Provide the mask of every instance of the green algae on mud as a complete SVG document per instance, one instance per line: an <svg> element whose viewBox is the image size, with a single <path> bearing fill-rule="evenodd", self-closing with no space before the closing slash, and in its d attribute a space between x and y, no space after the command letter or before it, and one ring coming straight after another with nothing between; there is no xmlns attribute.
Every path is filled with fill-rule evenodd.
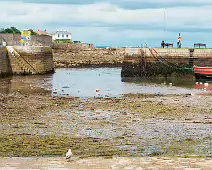
<svg viewBox="0 0 212 170"><path fill-rule="evenodd" d="M43 156L63 156L70 147L75 156L79 156L80 158L101 156L104 157L111 157L114 155L129 155L126 153L120 152L119 150L109 145L109 141L100 139L88 138L78 138L67 136L44 136L22 135L17 135L13 134L5 136L0 135L0 157L20 157Z"/></svg>
<svg viewBox="0 0 212 170"><path fill-rule="evenodd" d="M185 119L191 112L198 115L201 115L198 109L185 108L180 105L174 106L160 102L153 101L149 99L163 99L163 96L131 94L126 95L122 98L98 99L91 98L84 100L77 98L64 98L52 97L49 95L40 93L36 94L28 94L22 91L3 97L1 101L6 106L0 109L1 120L0 149L0 156L63 156L70 147L73 151L74 155L81 157L95 157L99 156L112 157L113 155L124 156L142 156L145 151L144 143L149 146L156 145L162 147L162 151L152 151L151 156L164 156L168 155L173 156L191 156L195 154L202 156L207 155L207 149L196 150L200 146L204 146L204 142L211 142L210 136L199 143L193 142L195 139L187 137L186 141L179 142L174 138L171 145L166 145L164 138L147 139L142 135L139 136L133 128L133 125L152 130L149 135L154 132L154 128L150 125L159 120L158 124L163 123L163 119L171 124L176 120L181 119ZM80 134L81 130L92 129L105 129L109 127L113 127L114 124L114 129L109 128L108 133L101 138L94 137L89 134ZM111 116L109 120L100 117L102 110L105 114ZM93 120L88 120L93 114L97 115ZM83 110L79 111L79 104L83 104ZM170 100L175 99L176 96L171 96ZM70 131L70 123L74 129ZM115 136L112 136L113 130L115 130ZM182 134L182 139L184 139L186 134ZM172 120L166 119L171 117Z"/></svg>
<svg viewBox="0 0 212 170"><path fill-rule="evenodd" d="M210 143L209 146L212 144L211 137L207 137L207 138L200 139L196 139L188 138L183 140L177 141L171 141L169 146L164 146L163 148L164 152L163 156L164 155L172 157L183 157L187 158L198 157L210 157L212 156L207 156L208 153L212 153L212 149L211 147L205 147L207 146L203 144L209 142Z"/></svg>

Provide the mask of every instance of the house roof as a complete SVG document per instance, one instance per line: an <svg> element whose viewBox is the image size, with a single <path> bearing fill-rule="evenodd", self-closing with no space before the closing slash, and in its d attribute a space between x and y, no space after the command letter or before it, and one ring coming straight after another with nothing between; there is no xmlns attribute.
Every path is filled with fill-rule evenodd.
<svg viewBox="0 0 212 170"><path fill-rule="evenodd" d="M37 33L39 35L49 35L47 31L46 30L42 31L38 30Z"/></svg>
<svg viewBox="0 0 212 170"><path fill-rule="evenodd" d="M71 33L67 31L57 31L53 34L66 34L71 35Z"/></svg>

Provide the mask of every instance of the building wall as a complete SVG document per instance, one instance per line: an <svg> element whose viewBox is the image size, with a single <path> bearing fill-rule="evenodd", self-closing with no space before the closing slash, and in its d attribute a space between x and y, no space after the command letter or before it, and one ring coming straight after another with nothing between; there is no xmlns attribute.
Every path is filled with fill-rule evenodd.
<svg viewBox="0 0 212 170"><path fill-rule="evenodd" d="M11 45L9 46L14 45L20 45L21 35L19 34L0 34L0 37L4 39L7 43L7 45Z"/></svg>
<svg viewBox="0 0 212 170"><path fill-rule="evenodd" d="M31 36L31 40L29 41L29 45L32 46L52 46L52 37L47 35L34 35L36 36Z"/></svg>
<svg viewBox="0 0 212 170"><path fill-rule="evenodd" d="M38 46L52 46L52 38L51 36L43 35L32 35L31 38L30 42L29 40L28 42L31 47L33 45ZM12 46L17 46L21 45L21 35L19 34L0 34L0 38L3 38L7 43L7 45Z"/></svg>
<svg viewBox="0 0 212 170"><path fill-rule="evenodd" d="M58 34L54 34L52 37L53 40L72 40L72 35L70 34L63 34L59 34L59 36L58 38ZM62 35L63 35L65 36L63 37ZM68 36L68 37L67 38L67 36Z"/></svg>

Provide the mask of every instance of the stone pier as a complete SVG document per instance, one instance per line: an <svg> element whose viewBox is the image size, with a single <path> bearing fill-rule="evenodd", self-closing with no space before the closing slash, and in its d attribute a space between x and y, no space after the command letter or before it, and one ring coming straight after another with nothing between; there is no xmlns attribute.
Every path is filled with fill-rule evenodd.
<svg viewBox="0 0 212 170"><path fill-rule="evenodd" d="M4 75L13 74L21 74L19 75L26 74L40 74L53 73L54 71L53 55L51 47L46 46L9 46L5 47L1 47L0 50L0 74L2 78Z"/></svg>
<svg viewBox="0 0 212 170"><path fill-rule="evenodd" d="M0 46L0 78L3 77L7 76L8 75L12 74L12 70L11 66L10 61L8 58L7 51L6 47L2 46Z"/></svg>
<svg viewBox="0 0 212 170"><path fill-rule="evenodd" d="M207 66L212 66L212 49L200 49L178 48L180 49L174 48L166 48L168 49L162 48L125 48L125 55L122 67L122 74L121 72L122 77L141 77L146 76L144 77L153 76L170 76L174 74L192 74L193 72L192 68L194 65L206 67Z"/></svg>

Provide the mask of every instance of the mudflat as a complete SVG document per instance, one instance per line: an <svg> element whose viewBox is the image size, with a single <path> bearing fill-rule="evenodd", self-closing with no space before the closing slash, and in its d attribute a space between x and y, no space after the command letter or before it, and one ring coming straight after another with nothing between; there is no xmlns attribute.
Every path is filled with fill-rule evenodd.
<svg viewBox="0 0 212 170"><path fill-rule="evenodd" d="M14 162L14 167L19 167L25 159L39 164L42 170L42 165L39 161L48 166L49 160L53 162L61 163L63 168L77 168L77 162L81 162L80 169L91 168L82 161L91 162L92 168L93 164L98 164L98 160L104 164L103 169L110 169L114 164L114 167L131 169L142 168L156 168L158 163L165 169L174 167L178 168L199 168L201 163L202 168L208 168L212 167L211 161L212 153L212 120L211 105L212 99L210 95L169 95L163 96L131 94L125 95L121 98L92 98L82 99L69 96L59 97L53 97L50 92L34 87L34 91L17 90L13 90L0 94L0 110L1 122L0 127L1 131L0 136L0 157L29 157L27 158L4 158L0 159L1 167L7 166L7 163ZM63 157L70 147L74 155L78 159L73 158L73 162L66 163ZM115 164L122 160L128 162L125 167ZM147 161L146 165L141 163ZM30 169L30 165L25 167Z"/></svg>

